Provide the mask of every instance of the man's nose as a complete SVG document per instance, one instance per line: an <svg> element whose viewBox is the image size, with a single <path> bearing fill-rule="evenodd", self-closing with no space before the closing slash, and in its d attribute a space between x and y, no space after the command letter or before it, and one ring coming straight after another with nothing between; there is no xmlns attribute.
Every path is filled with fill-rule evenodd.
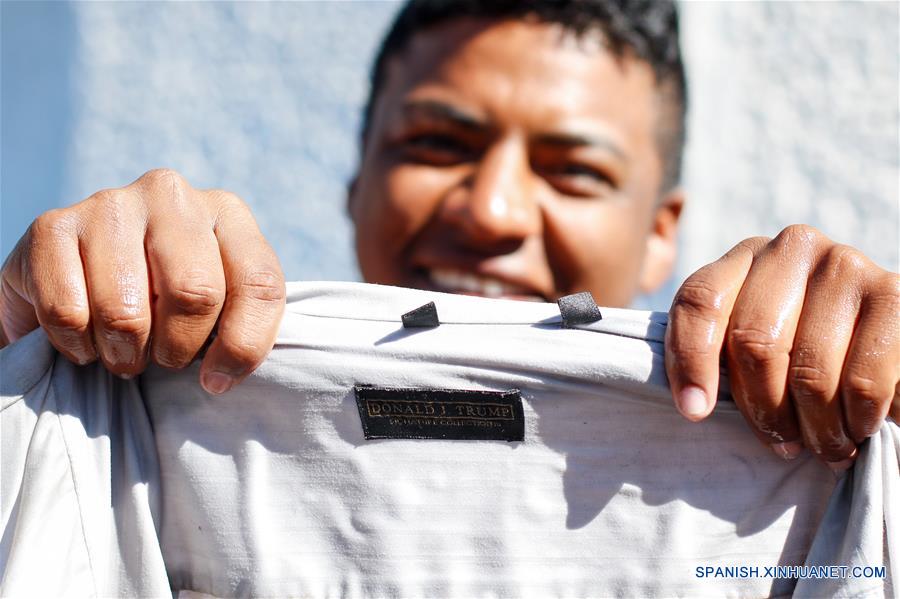
<svg viewBox="0 0 900 599"><path fill-rule="evenodd" d="M507 242L519 243L526 238L539 232L541 227L540 211L534 196L533 181L526 150L517 139L501 140L484 153L472 172L445 207L449 209L448 216L466 236L465 241L483 244L493 244Z"/></svg>

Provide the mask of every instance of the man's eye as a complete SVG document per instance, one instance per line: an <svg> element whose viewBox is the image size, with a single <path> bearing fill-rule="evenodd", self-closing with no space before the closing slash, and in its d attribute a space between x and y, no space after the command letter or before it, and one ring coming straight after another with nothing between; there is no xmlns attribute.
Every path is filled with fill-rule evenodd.
<svg viewBox="0 0 900 599"><path fill-rule="evenodd" d="M607 192L615 187L611 178L601 170L584 164L574 163L568 163L552 167L546 167L540 170L545 179L562 193L569 195L584 196L586 197L600 195Z"/></svg>
<svg viewBox="0 0 900 599"><path fill-rule="evenodd" d="M408 158L418 162L442 166L460 163L471 159L473 152L471 148L463 142L448 135L434 134L426 134L412 137L404 143L404 148Z"/></svg>
<svg viewBox="0 0 900 599"><path fill-rule="evenodd" d="M560 170L559 174L567 176L580 177L587 177L602 182L609 183L609 177L602 172L594 168L580 164L569 164L563 166Z"/></svg>

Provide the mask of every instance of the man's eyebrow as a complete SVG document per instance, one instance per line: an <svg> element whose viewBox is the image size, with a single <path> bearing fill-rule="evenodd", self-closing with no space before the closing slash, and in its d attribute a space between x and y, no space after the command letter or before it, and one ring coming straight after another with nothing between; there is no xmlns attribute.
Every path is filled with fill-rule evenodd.
<svg viewBox="0 0 900 599"><path fill-rule="evenodd" d="M403 113L408 117L425 117L438 120L451 122L456 125L477 132L482 132L488 129L489 125L475 116L448 104L431 100L407 101L403 106Z"/></svg>
<svg viewBox="0 0 900 599"><path fill-rule="evenodd" d="M605 149L620 158L625 159L626 155L620 146L614 141L608 138L600 136L573 133L555 132L539 133L532 138L537 144L555 146L566 148L589 146Z"/></svg>

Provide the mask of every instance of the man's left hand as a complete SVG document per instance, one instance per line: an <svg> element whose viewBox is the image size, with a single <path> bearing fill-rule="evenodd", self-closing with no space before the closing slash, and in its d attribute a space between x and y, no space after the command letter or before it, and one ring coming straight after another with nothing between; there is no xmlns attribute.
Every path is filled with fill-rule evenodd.
<svg viewBox="0 0 900 599"><path fill-rule="evenodd" d="M714 409L719 383L720 355L725 357L733 399L758 437L780 456L789 459L797 456L805 446L837 472L848 468L856 457L858 444L878 430L888 413L897 420L900 415L900 321L900 276L880 268L854 248L834 243L812 227L797 225L786 228L774 239L758 237L744 240L717 261L702 268L687 279L676 294L670 313L666 339L666 368L677 407L689 420L700 421Z"/></svg>

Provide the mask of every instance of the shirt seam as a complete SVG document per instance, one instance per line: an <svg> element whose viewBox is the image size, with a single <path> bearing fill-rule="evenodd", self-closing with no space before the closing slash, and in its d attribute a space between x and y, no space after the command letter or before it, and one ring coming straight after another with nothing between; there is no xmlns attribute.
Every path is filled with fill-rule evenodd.
<svg viewBox="0 0 900 599"><path fill-rule="evenodd" d="M552 320L504 322L472 321L462 322L441 320L438 326L511 326L544 327L550 328L560 326L559 330L580 331L596 334L602 334L654 343L663 343L663 341L647 335L637 335L620 332L597 330L579 326L562 329L562 317L552 317ZM347 316L316 314L291 310L287 310L289 314L314 318L369 322L392 323L402 327L402 321L398 319L380 318L368 318L356 316ZM659 323L648 323L650 325Z"/></svg>

